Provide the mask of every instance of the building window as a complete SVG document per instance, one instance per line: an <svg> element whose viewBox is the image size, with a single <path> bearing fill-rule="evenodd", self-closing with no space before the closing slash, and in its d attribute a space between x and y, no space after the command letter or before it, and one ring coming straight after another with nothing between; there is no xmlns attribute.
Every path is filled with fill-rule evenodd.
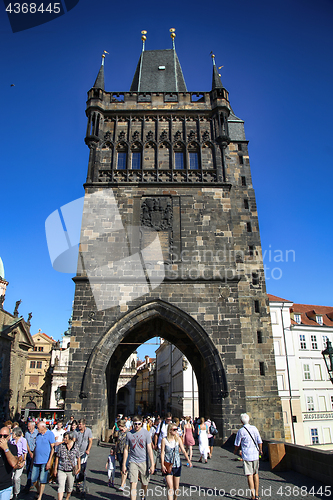
<svg viewBox="0 0 333 500"><path fill-rule="evenodd" d="M327 342L328 338L327 336L323 336L322 338L323 344L323 348L324 350L327 346Z"/></svg>
<svg viewBox="0 0 333 500"><path fill-rule="evenodd" d="M307 411L310 412L314 411L314 401L312 396L308 396L307 399Z"/></svg>
<svg viewBox="0 0 333 500"><path fill-rule="evenodd" d="M36 362L35 361L31 361L30 364L30 368L34 369L36 366Z"/></svg>
<svg viewBox="0 0 333 500"><path fill-rule="evenodd" d="M253 257L254 255L254 245L253 247L252 245L248 247L248 252L250 257Z"/></svg>
<svg viewBox="0 0 333 500"><path fill-rule="evenodd" d="M248 199L244 199L244 207L245 209L249 209L249 204Z"/></svg>
<svg viewBox="0 0 333 500"><path fill-rule="evenodd" d="M184 169L184 156L183 152L175 152L175 169Z"/></svg>
<svg viewBox="0 0 333 500"><path fill-rule="evenodd" d="M117 161L117 169L121 170L125 170L126 168L127 153L125 152L118 152Z"/></svg>
<svg viewBox="0 0 333 500"><path fill-rule="evenodd" d="M192 169L197 169L199 168L198 159L198 153L196 152L190 152L189 155L189 168Z"/></svg>
<svg viewBox="0 0 333 500"><path fill-rule="evenodd" d="M241 176L241 185L245 187L247 185L246 182L246 177L245 176Z"/></svg>
<svg viewBox="0 0 333 500"><path fill-rule="evenodd" d="M259 274L257 273L252 273L252 283L254 286L258 286L259 284Z"/></svg>
<svg viewBox="0 0 333 500"><path fill-rule="evenodd" d="M42 361L37 361L37 366L36 367L37 369L41 369L42 367Z"/></svg>
<svg viewBox="0 0 333 500"><path fill-rule="evenodd" d="M252 230L251 223L249 222L247 222L247 232L252 232Z"/></svg>
<svg viewBox="0 0 333 500"><path fill-rule="evenodd" d="M294 314L294 320L297 324L301 324L301 315L299 314Z"/></svg>
<svg viewBox="0 0 333 500"><path fill-rule="evenodd" d="M319 364L315 364L314 367L315 380L322 380L322 376L321 365Z"/></svg>
<svg viewBox="0 0 333 500"><path fill-rule="evenodd" d="M299 335L300 341L300 349L306 349L306 344L305 335Z"/></svg>
<svg viewBox="0 0 333 500"><path fill-rule="evenodd" d="M309 365L308 364L304 364L303 367L304 376L304 380L311 380L310 369Z"/></svg>
<svg viewBox="0 0 333 500"><path fill-rule="evenodd" d="M319 315L316 315L316 320L317 324L322 325L323 325L323 316Z"/></svg>
<svg viewBox="0 0 333 500"><path fill-rule="evenodd" d="M141 166L141 152L133 152L132 155L132 169L135 170L140 170Z"/></svg>
<svg viewBox="0 0 333 500"><path fill-rule="evenodd" d="M258 313L260 312L259 303L259 301L257 300L255 300L254 303L255 312Z"/></svg>
<svg viewBox="0 0 333 500"><path fill-rule="evenodd" d="M260 375L263 376L265 375L265 367L264 362L259 362L259 365Z"/></svg>
<svg viewBox="0 0 333 500"><path fill-rule="evenodd" d="M314 428L316 429L311 429L311 434L312 444L319 444L318 429Z"/></svg>
<svg viewBox="0 0 333 500"><path fill-rule="evenodd" d="M243 165L244 161L243 160L243 156L239 156L239 164L242 165Z"/></svg>
<svg viewBox="0 0 333 500"><path fill-rule="evenodd" d="M317 341L316 336L317 335L311 335L311 349L315 349L314 350L318 349Z"/></svg>
<svg viewBox="0 0 333 500"><path fill-rule="evenodd" d="M331 396L331 405L333 411L333 396Z"/></svg>
<svg viewBox="0 0 333 500"><path fill-rule="evenodd" d="M44 349L41 345L39 348L38 346L38 351L41 352L43 352Z"/></svg>
<svg viewBox="0 0 333 500"><path fill-rule="evenodd" d="M240 143L238 143L238 151L242 151L242 144Z"/></svg>
<svg viewBox="0 0 333 500"><path fill-rule="evenodd" d="M257 332L257 342L259 343L263 343L263 340L262 333L259 329Z"/></svg>
<svg viewBox="0 0 333 500"><path fill-rule="evenodd" d="M38 349L39 348L35 347L34 346L33 351L37 351Z"/></svg>

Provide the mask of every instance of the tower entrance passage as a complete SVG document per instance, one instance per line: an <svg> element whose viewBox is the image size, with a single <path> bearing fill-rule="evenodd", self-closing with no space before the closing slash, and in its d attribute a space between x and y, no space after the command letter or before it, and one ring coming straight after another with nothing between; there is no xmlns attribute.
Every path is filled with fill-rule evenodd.
<svg viewBox="0 0 333 500"><path fill-rule="evenodd" d="M93 350L87 364L83 381L81 397L86 401L85 408L89 410L89 394L94 394L94 386L103 381L103 387L100 393L105 395L100 404L101 421L95 421L98 431L103 435L104 430L112 426L117 412L116 399L117 382L123 365L132 352L152 337L160 336L174 345L183 353L191 364L197 378L199 398L199 412L201 416L210 415L221 430L223 426L222 400L229 394L223 366L216 347L202 327L186 313L176 307L158 300L143 305L124 316L104 334ZM95 407L95 415L100 412Z"/></svg>

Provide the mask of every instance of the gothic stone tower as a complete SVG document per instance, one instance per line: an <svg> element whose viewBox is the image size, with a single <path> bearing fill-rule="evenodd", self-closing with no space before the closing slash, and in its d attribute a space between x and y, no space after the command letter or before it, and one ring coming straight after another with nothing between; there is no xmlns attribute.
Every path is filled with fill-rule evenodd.
<svg viewBox="0 0 333 500"><path fill-rule="evenodd" d="M257 212L243 123L233 112L213 59L213 78L211 92L188 92L175 48L170 50L142 51L130 91L121 93L107 92L104 88L104 59L93 88L88 92L87 111L88 123L86 141L90 151L82 224L78 271L74 279L76 283L66 405L67 413L86 418L96 437L101 436L115 418L117 379L127 358L142 342L159 335L177 346L192 364L198 381L200 415L213 418L224 440L239 427L239 415L246 410L265 438L282 438L283 434L280 401L278 397L272 338L265 284Z"/></svg>

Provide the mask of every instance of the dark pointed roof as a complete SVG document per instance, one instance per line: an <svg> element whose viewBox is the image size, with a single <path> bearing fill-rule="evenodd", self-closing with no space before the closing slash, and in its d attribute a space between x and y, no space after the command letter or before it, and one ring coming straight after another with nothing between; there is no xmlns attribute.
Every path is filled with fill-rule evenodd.
<svg viewBox="0 0 333 500"><path fill-rule="evenodd" d="M165 50L143 51L140 57L132 83L130 91L147 92L186 92L187 90L181 67L175 50L171 49Z"/></svg>
<svg viewBox="0 0 333 500"><path fill-rule="evenodd" d="M104 64L102 63L93 88L98 88L104 90L105 90L104 85Z"/></svg>
<svg viewBox="0 0 333 500"><path fill-rule="evenodd" d="M218 70L214 62L213 66L213 70L212 85L212 90L216 89L217 88L224 88L222 84Z"/></svg>

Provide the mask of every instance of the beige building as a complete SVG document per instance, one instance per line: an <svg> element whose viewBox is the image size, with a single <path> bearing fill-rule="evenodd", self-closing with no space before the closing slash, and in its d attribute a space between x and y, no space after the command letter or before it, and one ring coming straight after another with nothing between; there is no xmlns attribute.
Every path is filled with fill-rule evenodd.
<svg viewBox="0 0 333 500"><path fill-rule="evenodd" d="M28 408L32 409L37 408L49 408L51 385L51 381L49 369L51 361L51 349L56 346L56 341L51 337L39 330L37 334L33 335L34 348L29 352L26 365L25 376L23 402L23 408Z"/></svg>
<svg viewBox="0 0 333 500"><path fill-rule="evenodd" d="M10 313L3 308L5 294L8 283L4 278L4 270L1 258L0 260L0 421L9 418L14 418L17 412L20 412L22 404L22 396L24 389L24 379L26 363L28 355L28 350L32 348L34 344L30 332L30 324L31 314L26 322L23 317L19 317L18 310L21 301L16 302L14 313Z"/></svg>
<svg viewBox="0 0 333 500"><path fill-rule="evenodd" d="M191 365L188 360L179 349L169 342L161 339L161 345L156 351L156 405L158 413L163 414L168 411L172 412L173 416L190 416L195 417L199 416L198 391L197 381Z"/></svg>
<svg viewBox="0 0 333 500"><path fill-rule="evenodd" d="M148 413L152 413L155 409L155 399L154 397L155 393L154 389L155 375L155 358L150 358L147 354L145 357L145 361L138 365L137 370L136 390L135 403L135 407L136 413L144 415Z"/></svg>
<svg viewBox="0 0 333 500"><path fill-rule="evenodd" d="M129 357L126 361L121 371L118 379L117 388L117 414L128 415L134 414L135 410L135 393L136 383L137 361L137 353L135 350Z"/></svg>

